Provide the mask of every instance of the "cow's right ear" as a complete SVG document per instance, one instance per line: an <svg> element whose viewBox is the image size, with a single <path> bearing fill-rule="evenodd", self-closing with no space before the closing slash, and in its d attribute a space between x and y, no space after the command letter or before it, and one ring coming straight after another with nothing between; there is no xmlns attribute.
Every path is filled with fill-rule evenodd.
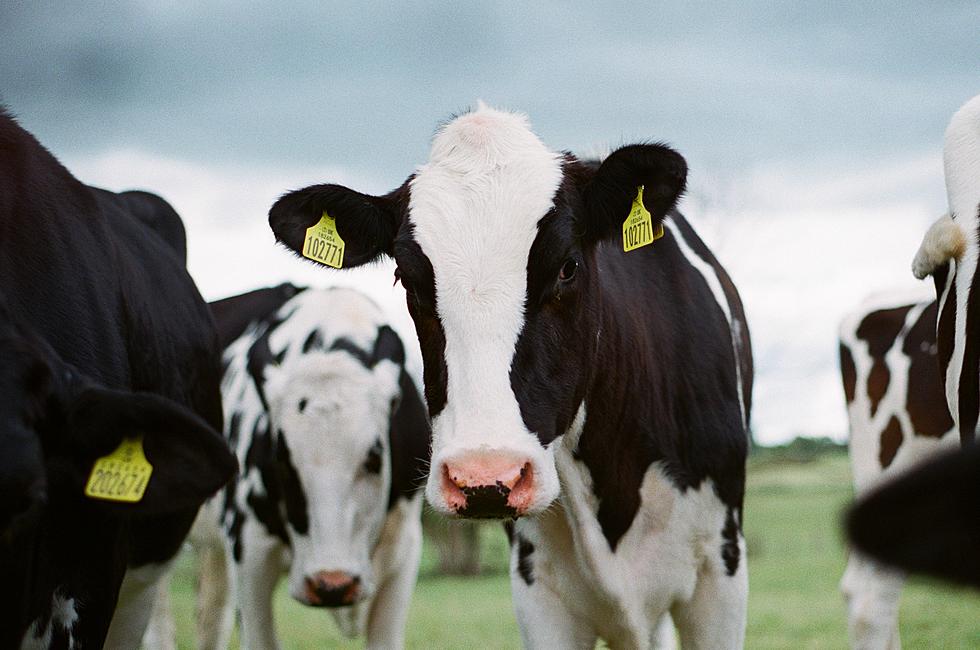
<svg viewBox="0 0 980 650"><path fill-rule="evenodd" d="M405 210L406 185L384 196L374 196L360 193L340 185L316 185L282 195L269 211L269 223L278 241L299 255L314 262L324 264L306 251L306 237L308 229L318 224L325 215L331 218L338 234L344 243L344 253L339 268L352 268L376 260L383 254L392 256L393 242Z"/></svg>

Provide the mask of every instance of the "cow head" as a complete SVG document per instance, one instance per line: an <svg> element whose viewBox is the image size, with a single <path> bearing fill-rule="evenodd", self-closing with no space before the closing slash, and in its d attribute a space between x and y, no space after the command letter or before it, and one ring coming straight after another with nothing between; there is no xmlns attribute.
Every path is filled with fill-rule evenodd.
<svg viewBox="0 0 980 650"><path fill-rule="evenodd" d="M278 240L302 255L306 233L326 212L346 245L342 266L354 267L386 255L394 258L422 348L426 399L432 421L432 465L425 492L430 503L444 513L473 517L512 517L541 512L558 496L559 486L554 456L556 440L574 427L587 386L603 315L600 287L617 285L628 292L631 279L610 277L611 270L600 268L594 251L601 246L622 246L623 226L642 185L642 200L656 230L685 187L685 159L666 146L651 144L624 146L596 165L548 149L531 131L525 116L481 107L442 126L433 140L430 158L399 188L386 196L371 196L335 185L317 185L284 195L270 210L270 224Z"/></svg>
<svg viewBox="0 0 980 650"><path fill-rule="evenodd" d="M49 502L65 504L89 502L110 516L161 514L197 507L233 476L237 464L221 435L185 407L158 395L106 389L59 360L48 344L7 322L0 334L0 356L5 360L0 375L1 406L0 423L0 533L15 534L19 525ZM144 454L153 469L141 499L134 503L101 501L83 495L96 460L113 452L126 438L141 437Z"/></svg>
<svg viewBox="0 0 980 650"><path fill-rule="evenodd" d="M386 516L391 476L388 424L399 395L398 381L400 366L388 359L373 364L343 351L315 351L285 359L282 366L267 369L266 390L278 472L286 508L286 526L292 551L288 590L295 599L308 605L334 607L351 605L372 595L376 586L371 561Z"/></svg>

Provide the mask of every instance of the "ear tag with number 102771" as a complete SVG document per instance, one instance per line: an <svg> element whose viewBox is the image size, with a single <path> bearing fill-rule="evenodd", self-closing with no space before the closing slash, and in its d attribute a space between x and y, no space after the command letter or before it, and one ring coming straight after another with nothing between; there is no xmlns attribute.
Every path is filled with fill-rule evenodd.
<svg viewBox="0 0 980 650"><path fill-rule="evenodd" d="M303 256L310 259L338 269L342 268L345 245L336 228L335 218L330 217L325 210L319 222L310 227L306 231L303 249Z"/></svg>
<svg viewBox="0 0 980 650"><path fill-rule="evenodd" d="M637 195L632 204L630 212L623 224L623 249L625 253L647 245L664 236L663 224L659 222L654 230L651 215L642 203L644 186L638 187Z"/></svg>
<svg viewBox="0 0 980 650"><path fill-rule="evenodd" d="M113 452L96 460L85 487L85 495L94 499L132 503L141 502L154 467L146 459L143 448L142 437L123 440Z"/></svg>

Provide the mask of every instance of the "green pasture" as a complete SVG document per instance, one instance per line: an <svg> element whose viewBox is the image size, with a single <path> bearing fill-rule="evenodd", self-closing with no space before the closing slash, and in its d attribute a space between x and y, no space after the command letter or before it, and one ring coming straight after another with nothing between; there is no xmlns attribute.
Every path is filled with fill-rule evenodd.
<svg viewBox="0 0 980 650"><path fill-rule="evenodd" d="M847 643L844 605L837 587L846 560L838 525L841 510L851 497L848 459L840 450L798 454L760 451L751 459L745 517L751 584L746 648L845 648ZM506 563L506 542L501 529L494 525L484 528L484 574L478 577L452 578L434 575L435 553L426 546L422 571L412 603L407 635L409 649L520 648L519 637L511 608ZM905 588L901 612L901 634L905 648L980 648L980 594L915 580ZM326 612L303 607L289 598L282 582L274 600L279 632L284 648L362 648L362 643L341 640ZM172 588L180 648L193 649L194 561L187 556L181 560Z"/></svg>

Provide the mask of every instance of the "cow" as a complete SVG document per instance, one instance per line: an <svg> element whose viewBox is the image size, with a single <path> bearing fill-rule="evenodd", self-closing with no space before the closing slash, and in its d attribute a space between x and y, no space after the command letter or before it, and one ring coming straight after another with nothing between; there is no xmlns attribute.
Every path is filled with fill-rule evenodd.
<svg viewBox="0 0 980 650"><path fill-rule="evenodd" d="M905 295L877 295L869 298L857 309L843 319L840 329L840 367L850 426L849 448L855 492L859 497L890 477L898 475L940 451L958 443L958 436L946 406L938 370L935 327L937 308L936 300L911 300ZM852 647L870 650L900 648L898 613L904 574L882 565L852 548L840 587L848 604L848 623Z"/></svg>
<svg viewBox="0 0 980 650"><path fill-rule="evenodd" d="M980 94L964 104L952 117L945 133L943 154L949 213L932 225L925 235L911 266L917 278L933 277L937 298L936 334L940 376L950 416L963 446L871 491L849 511L846 528L853 543L865 553L893 567L980 587L980 519L977 515L980 498L980 445L976 444L976 432L980 410L980 335L975 324L980 300L972 289L978 272L980 221Z"/></svg>
<svg viewBox="0 0 980 650"><path fill-rule="evenodd" d="M600 636L614 647L651 648L672 616L685 648L741 648L746 620L747 570L741 518L753 370L748 330L738 294L728 275L674 206L686 186L687 164L681 155L662 143L621 146L600 162L550 150L532 131L526 116L482 105L443 124L433 139L429 160L394 191L377 197L336 185L316 185L285 194L270 208L269 223L279 243L326 268L351 268L388 256L396 261L395 279L403 284L423 355L425 397L432 423L431 462L425 497L434 509L449 516L514 520L510 581L522 639L529 648L591 648Z"/></svg>
<svg viewBox="0 0 980 650"><path fill-rule="evenodd" d="M927 231L912 263L913 274L920 279L932 274L939 304L937 335L941 377L949 410L957 426L962 443L974 440L980 411L980 334L975 323L980 309L980 298L972 290L978 271L980 223L980 94L963 105L952 117L945 133L943 154L948 203L948 215L941 218Z"/></svg>
<svg viewBox="0 0 980 650"><path fill-rule="evenodd" d="M405 367L405 348L378 306L355 289L305 289L286 284L210 303L220 334L226 342L222 390L226 417L226 439L237 452L241 474L203 508L190 537L201 561L199 641L206 648L226 648L234 611L229 592L235 591L245 648L278 648L272 612L272 594L286 566L290 596L305 605L329 608L342 633L349 637L365 634L369 648L402 648L404 629L421 553L421 490L428 465L429 423L419 392Z"/></svg>
<svg viewBox="0 0 980 650"><path fill-rule="evenodd" d="M0 566L0 648L89 648L138 646L155 591L155 584L179 549L202 503L232 477L238 465L221 435L220 351L212 319L185 267L184 229L176 212L161 198L145 192L113 193L81 184L4 109L0 109L0 359Z"/></svg>

